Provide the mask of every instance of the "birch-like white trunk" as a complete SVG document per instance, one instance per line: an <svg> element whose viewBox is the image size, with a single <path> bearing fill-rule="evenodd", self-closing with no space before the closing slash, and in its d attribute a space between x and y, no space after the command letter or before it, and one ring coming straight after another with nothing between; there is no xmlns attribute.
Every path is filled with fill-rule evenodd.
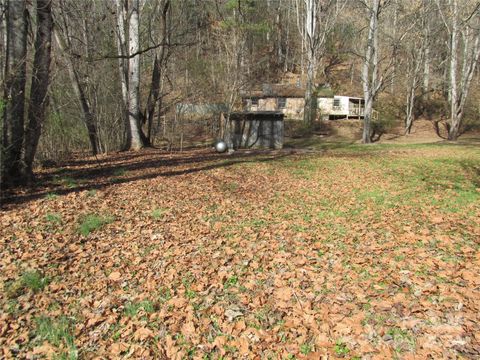
<svg viewBox="0 0 480 360"><path fill-rule="evenodd" d="M316 0L305 0L305 34L307 53L307 79L305 92L304 121L307 126L310 126L315 121L317 112L317 104L315 92L316 59L317 52L316 33L317 29L316 18Z"/></svg>
<svg viewBox="0 0 480 360"><path fill-rule="evenodd" d="M129 108L128 107L128 62L125 57L127 53L127 45L125 31L126 14L126 10L124 4L124 0L116 0L116 8L117 32L116 36L117 48L117 54L119 55L118 62L119 72L121 84L122 97L124 104L125 109ZM125 118L128 119L127 114L125 111Z"/></svg>
<svg viewBox="0 0 480 360"><path fill-rule="evenodd" d="M466 101L469 93L471 83L477 64L480 59L480 31L476 26L471 27L460 18L457 0L450 0L451 15L450 40L450 71L449 78L450 82L449 87L450 113L448 132L448 140L456 141L460 135ZM461 62L461 67L459 70L459 62Z"/></svg>
<svg viewBox="0 0 480 360"><path fill-rule="evenodd" d="M431 38L430 31L430 19L428 18L428 14L424 11L423 18L423 72L422 87L422 91L424 95L428 100L429 96L430 74L430 66L431 62L430 45Z"/></svg>
<svg viewBox="0 0 480 360"><path fill-rule="evenodd" d="M415 42L411 44L412 48L410 52L410 59L407 69L407 99L406 103L405 126L405 134L410 134L412 127L414 119L413 111L415 107L416 93L419 86L420 86L422 74L422 72L424 76L424 67L423 65L425 57L425 50L424 46L418 47ZM425 42L422 43L425 45Z"/></svg>
<svg viewBox="0 0 480 360"><path fill-rule="evenodd" d="M458 100L457 95L457 77L458 55L458 10L457 1L453 0L452 5L452 25L450 37L450 73L449 71L450 79L449 95L450 101L450 126L448 134L448 140L456 140L457 136L457 129L459 126L459 119L457 115L457 104Z"/></svg>
<svg viewBox="0 0 480 360"><path fill-rule="evenodd" d="M140 66L140 54L136 54L139 50L139 0L132 0L131 5L129 21L129 61L128 84L128 107L129 111L128 115L130 135L131 136L130 143L127 145L128 149L137 150L141 149L143 146L143 142L140 133L140 111L139 104Z"/></svg>
<svg viewBox="0 0 480 360"><path fill-rule="evenodd" d="M410 134L413 123L413 111L415 104L415 93L418 83L418 78L417 74L414 74L410 85L407 97L406 115L405 122L405 134Z"/></svg>
<svg viewBox="0 0 480 360"><path fill-rule="evenodd" d="M362 143L371 143L371 125L373 109L373 102L376 96L380 86L378 82L378 14L380 5L379 0L372 0L371 3L370 14L368 34L363 66L362 69L362 83L365 102L364 119L364 124L362 138Z"/></svg>

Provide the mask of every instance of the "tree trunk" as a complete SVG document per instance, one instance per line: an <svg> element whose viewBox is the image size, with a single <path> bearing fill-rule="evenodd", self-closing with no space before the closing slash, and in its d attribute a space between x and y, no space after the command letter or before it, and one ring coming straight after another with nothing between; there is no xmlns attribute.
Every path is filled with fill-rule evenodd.
<svg viewBox="0 0 480 360"><path fill-rule="evenodd" d="M409 92L407 98L407 105L405 123L405 134L410 134L413 123L413 111L415 98L416 80L415 78L409 90Z"/></svg>
<svg viewBox="0 0 480 360"><path fill-rule="evenodd" d="M415 106L416 92L420 84L420 79L422 71L422 62L424 59L424 48L417 49L413 48L411 54L412 54L411 63L408 67L407 74L408 91L406 104L405 131L405 135L410 134L414 119L413 111ZM416 47L415 43L413 46Z"/></svg>
<svg viewBox="0 0 480 360"><path fill-rule="evenodd" d="M373 105L372 100L370 97L365 103L363 129L362 138L362 142L365 144L371 143L371 138L372 132L371 127L371 123L373 111Z"/></svg>
<svg viewBox="0 0 480 360"><path fill-rule="evenodd" d="M68 52L65 52L65 46L61 37L57 30L54 28L54 34L57 44L62 52L66 53L65 60L66 58L66 64L73 89L79 101L82 110L84 122L87 129L89 139L93 156L98 154L98 135L95 121L95 117L91 109L89 102L82 84L80 80L78 72L73 63L71 56Z"/></svg>
<svg viewBox="0 0 480 360"><path fill-rule="evenodd" d="M316 36L316 0L305 0L306 9L305 7L306 14L305 19L305 28L307 52L307 80L305 94L304 117L304 121L307 126L311 126L316 119L317 109L317 103L315 85L317 45L315 40Z"/></svg>
<svg viewBox="0 0 480 360"><path fill-rule="evenodd" d="M153 143L152 135L153 137L152 131L154 119L156 102L161 101L161 95L163 80L163 72L165 61L168 57L166 44L170 37L170 30L168 24L168 20L170 5L170 1L166 0L162 10L161 27L162 33L161 40L163 44L155 53L153 66L151 84L145 112L145 119L147 123L147 129L146 144L151 147ZM161 103L158 108L158 111L161 111Z"/></svg>
<svg viewBox="0 0 480 360"><path fill-rule="evenodd" d="M0 13L1 11L0 18L0 84L4 84L4 77L3 79L5 67L6 41L6 26L5 11L6 5L4 0L0 0ZM3 105L3 101L0 107L0 113ZM3 116L3 113L0 115Z"/></svg>
<svg viewBox="0 0 480 360"><path fill-rule="evenodd" d="M144 145L141 134L139 98L140 72L140 54L133 55L139 51L139 0L133 0L131 3L129 22L129 56L128 91L128 113L130 140L127 144L126 149L129 150L140 150Z"/></svg>
<svg viewBox="0 0 480 360"><path fill-rule="evenodd" d="M423 68L422 91L424 97L427 99L429 98L430 76L430 65L431 61L430 48L430 21L426 12L423 16L424 27L423 30L423 63L424 61Z"/></svg>
<svg viewBox="0 0 480 360"><path fill-rule="evenodd" d="M125 126L127 136L126 141L127 146L131 142L131 138L129 126L128 115L128 61L125 57L127 53L127 44L125 32L126 12L125 4L123 0L116 0L116 9L117 31L116 37L117 41L117 54L119 55L118 62L118 66L120 78L123 104L123 119Z"/></svg>
<svg viewBox="0 0 480 360"><path fill-rule="evenodd" d="M5 154L4 161L5 181L21 180L23 164L22 163L22 151L24 136L25 91L26 77L27 33L26 4L24 0L9 0L7 3L7 43L5 67L5 93L4 98L6 101L4 113L3 145Z"/></svg>
<svg viewBox="0 0 480 360"><path fill-rule="evenodd" d="M307 67L307 80L305 94L304 119L304 121L307 126L311 126L316 119L317 111L317 101L315 87L315 59L309 57Z"/></svg>
<svg viewBox="0 0 480 360"><path fill-rule="evenodd" d="M52 28L53 24L51 8L52 0L37 0L36 4L37 18L37 32L35 42L35 54L32 75L32 79L28 117L29 122L27 127L25 139L25 154L24 156L26 168L25 170L28 177L32 177L33 173L32 171L33 163L41 132L42 126L45 120L46 112L48 101L47 95L49 82L51 53L51 46Z"/></svg>
<svg viewBox="0 0 480 360"><path fill-rule="evenodd" d="M147 101L146 109L145 113L147 125L147 137L148 145L151 145L152 141L152 127L154 116L155 110L155 106L159 96L160 90L160 76L161 78L159 60L157 54L155 54L152 72L152 77L150 90L149 95Z"/></svg>
<svg viewBox="0 0 480 360"><path fill-rule="evenodd" d="M362 137L362 143L371 143L371 124L373 109L373 102L381 85L378 79L378 17L380 5L379 0L372 0L372 6L369 10L370 12L369 27L364 62L362 70L362 82L365 102L364 119L364 125Z"/></svg>
<svg viewBox="0 0 480 360"><path fill-rule="evenodd" d="M457 112L457 104L458 100L457 95L457 77L458 55L457 48L458 50L458 16L457 1L453 0L452 24L450 44L450 86L449 90L450 106L450 121L448 135L448 140L454 140L458 139L459 119Z"/></svg>
<svg viewBox="0 0 480 360"><path fill-rule="evenodd" d="M457 5L457 0L452 0L452 24L450 33L451 37L450 52L450 115L448 131L448 140L456 141L460 135L461 126L463 118L465 106L471 83L478 62L480 58L480 31L468 24L463 21L459 23L459 17ZM462 55L462 64L459 80L457 75L460 52ZM459 34L463 41L463 51L459 52Z"/></svg>

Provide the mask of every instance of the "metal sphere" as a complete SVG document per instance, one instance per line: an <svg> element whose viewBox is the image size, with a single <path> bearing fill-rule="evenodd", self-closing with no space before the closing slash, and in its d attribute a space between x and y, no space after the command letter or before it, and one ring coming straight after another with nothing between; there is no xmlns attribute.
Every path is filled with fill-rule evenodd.
<svg viewBox="0 0 480 360"><path fill-rule="evenodd" d="M222 153L226 151L227 149L227 144L222 140L218 141L214 144L215 149L218 153Z"/></svg>

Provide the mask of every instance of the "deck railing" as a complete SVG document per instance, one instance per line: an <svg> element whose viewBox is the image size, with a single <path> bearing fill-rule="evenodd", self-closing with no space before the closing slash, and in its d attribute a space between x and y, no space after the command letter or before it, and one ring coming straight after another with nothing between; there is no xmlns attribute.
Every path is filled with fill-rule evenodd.
<svg viewBox="0 0 480 360"><path fill-rule="evenodd" d="M350 114L348 115L357 116L363 116L364 114L364 108L351 108L349 112Z"/></svg>

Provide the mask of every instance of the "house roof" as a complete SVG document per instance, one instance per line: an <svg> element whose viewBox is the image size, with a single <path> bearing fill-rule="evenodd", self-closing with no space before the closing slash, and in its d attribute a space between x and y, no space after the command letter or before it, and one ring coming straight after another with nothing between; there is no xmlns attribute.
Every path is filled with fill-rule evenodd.
<svg viewBox="0 0 480 360"><path fill-rule="evenodd" d="M280 111L242 111L240 112L232 112L230 115L230 120L266 120L270 121L273 120L284 120L284 113Z"/></svg>
<svg viewBox="0 0 480 360"><path fill-rule="evenodd" d="M291 84L263 84L262 89L255 89L241 93L242 98L250 98L254 97L263 98L277 97L298 98L303 98L305 95L305 88L301 87ZM334 97L333 91L329 88L322 88L317 91L318 97Z"/></svg>

